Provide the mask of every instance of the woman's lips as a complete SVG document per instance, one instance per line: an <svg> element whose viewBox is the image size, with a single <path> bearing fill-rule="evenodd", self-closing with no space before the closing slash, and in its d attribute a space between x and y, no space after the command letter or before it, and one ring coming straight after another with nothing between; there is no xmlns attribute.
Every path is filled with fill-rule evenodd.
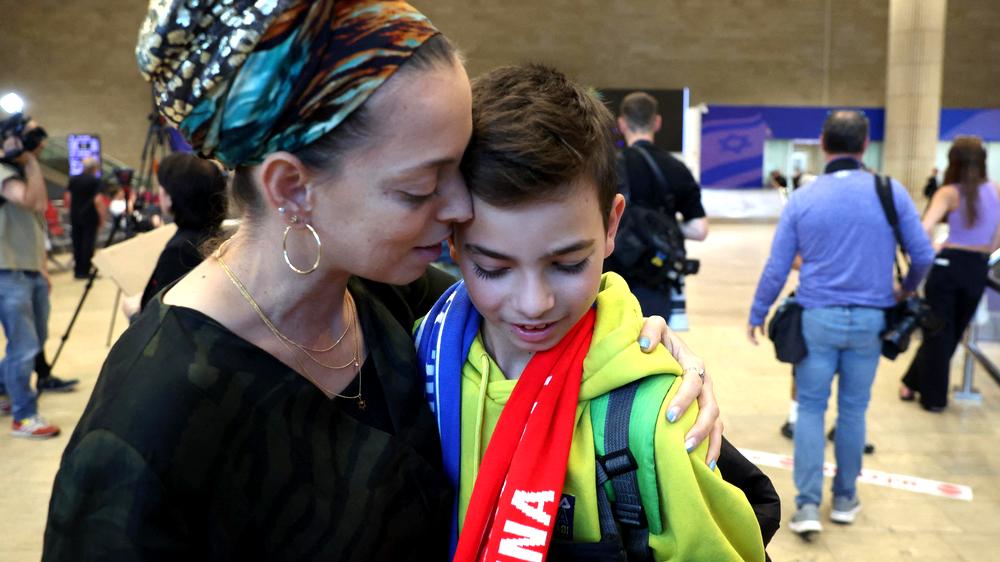
<svg viewBox="0 0 1000 562"><path fill-rule="evenodd" d="M433 245L425 246L413 248L424 260L431 262L435 261L441 254L441 244L435 244Z"/></svg>

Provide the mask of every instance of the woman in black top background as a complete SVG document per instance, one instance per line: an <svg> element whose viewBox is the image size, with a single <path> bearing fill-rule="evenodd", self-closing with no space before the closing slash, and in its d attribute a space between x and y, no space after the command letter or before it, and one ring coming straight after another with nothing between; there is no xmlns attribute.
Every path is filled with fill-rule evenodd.
<svg viewBox="0 0 1000 562"><path fill-rule="evenodd" d="M186 153L172 153L162 160L157 171L157 179L161 187L161 207L173 216L177 231L167 244L160 256L153 273L142 295L140 305L143 310L149 301L162 289L185 275L203 261L202 247L205 243L218 235L227 210L226 195L226 175L223 170L211 162Z"/></svg>

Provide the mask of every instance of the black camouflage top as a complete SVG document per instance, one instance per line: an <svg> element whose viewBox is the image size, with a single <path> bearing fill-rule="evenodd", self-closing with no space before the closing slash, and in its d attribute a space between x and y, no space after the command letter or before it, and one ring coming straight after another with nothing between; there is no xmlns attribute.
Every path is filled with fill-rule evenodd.
<svg viewBox="0 0 1000 562"><path fill-rule="evenodd" d="M67 447L54 485L44 542L43 560L445 560L453 495L443 474L436 425L425 401L409 328L422 316L451 280L431 273L408 287L391 287L354 279L350 284L369 351L362 377L378 376L391 433L364 423L349 401L332 400L278 360L195 310L166 306L158 296L110 352L89 403Z"/></svg>

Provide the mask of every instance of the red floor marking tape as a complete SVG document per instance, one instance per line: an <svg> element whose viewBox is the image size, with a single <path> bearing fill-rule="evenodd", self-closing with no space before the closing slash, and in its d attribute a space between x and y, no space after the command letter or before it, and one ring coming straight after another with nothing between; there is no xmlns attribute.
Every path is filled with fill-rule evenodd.
<svg viewBox="0 0 1000 562"><path fill-rule="evenodd" d="M968 501L973 501L973 491L969 486L892 473L871 469L862 469L857 482L935 496ZM792 456L745 449L739 449L742 454L756 465L792 470L794 466L794 460ZM831 478L836 472L836 465L832 463L824 463L824 475Z"/></svg>

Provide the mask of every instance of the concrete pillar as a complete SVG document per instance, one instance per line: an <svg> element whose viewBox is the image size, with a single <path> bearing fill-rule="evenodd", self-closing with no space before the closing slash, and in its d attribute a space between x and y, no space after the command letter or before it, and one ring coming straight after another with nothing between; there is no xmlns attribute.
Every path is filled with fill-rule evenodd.
<svg viewBox="0 0 1000 562"><path fill-rule="evenodd" d="M890 0L889 33L887 64L886 118L883 154L883 171L905 184L914 197L919 197L924 181L935 161L935 152L939 129L947 0Z"/></svg>

